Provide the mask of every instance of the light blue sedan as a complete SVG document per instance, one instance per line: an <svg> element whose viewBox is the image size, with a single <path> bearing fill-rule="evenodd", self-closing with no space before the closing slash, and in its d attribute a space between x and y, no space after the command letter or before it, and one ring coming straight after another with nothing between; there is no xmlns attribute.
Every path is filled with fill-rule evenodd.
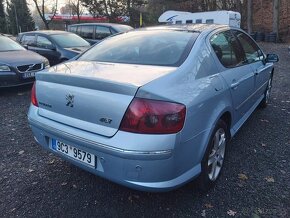
<svg viewBox="0 0 290 218"><path fill-rule="evenodd" d="M37 142L45 148L78 166L90 172L120 184L136 189L148 191L162 191L174 189L190 181L194 178L198 178L202 189L206 190L212 186L220 176L229 140L234 136L258 105L265 107L269 100L274 70L273 63L279 61L276 54L265 55L257 44L244 31L223 25L205 24L191 24L182 26L162 26L139 29L108 38L81 55L75 60L61 64L38 73L32 91L32 102L28 114L28 120Z"/></svg>

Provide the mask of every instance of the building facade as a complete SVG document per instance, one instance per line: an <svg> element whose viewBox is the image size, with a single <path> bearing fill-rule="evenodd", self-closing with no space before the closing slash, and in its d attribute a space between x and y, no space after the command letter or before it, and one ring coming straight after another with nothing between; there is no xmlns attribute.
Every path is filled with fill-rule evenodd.
<svg viewBox="0 0 290 218"><path fill-rule="evenodd" d="M273 32L273 15L274 13L273 0L253 0L253 32L259 32L268 33ZM280 40L285 41L290 41L290 0L279 0L279 4L278 17L279 22L278 26L279 30L279 36Z"/></svg>

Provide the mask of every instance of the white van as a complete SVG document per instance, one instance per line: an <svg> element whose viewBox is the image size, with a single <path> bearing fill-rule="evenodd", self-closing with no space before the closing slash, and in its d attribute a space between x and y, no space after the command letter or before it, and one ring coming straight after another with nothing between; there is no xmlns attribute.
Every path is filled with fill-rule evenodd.
<svg viewBox="0 0 290 218"><path fill-rule="evenodd" d="M240 28L241 19L241 15L239 12L229 11L216 11L202 12L194 13L179 11L174 11L170 10L165 12L159 17L158 21L161 23L178 24L199 23L208 23L221 24L228 25L232 27L236 27Z"/></svg>

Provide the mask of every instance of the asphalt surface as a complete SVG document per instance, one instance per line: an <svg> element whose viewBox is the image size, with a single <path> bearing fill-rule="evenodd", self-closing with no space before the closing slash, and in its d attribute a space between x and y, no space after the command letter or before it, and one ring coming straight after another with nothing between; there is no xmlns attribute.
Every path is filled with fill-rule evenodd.
<svg viewBox="0 0 290 218"><path fill-rule="evenodd" d="M148 193L131 190L88 173L49 153L35 143L32 134L28 125L26 116L30 102L30 86L26 87L0 90L0 217L231 217L290 217L290 66L290 56L287 52L288 45L284 44L262 44L266 52L272 52L280 55L280 61L276 66L273 85L271 105L264 109L257 109L231 142L231 147L228 154L222 174L215 187L207 193L200 193L195 182L189 184L174 191L163 193Z"/></svg>

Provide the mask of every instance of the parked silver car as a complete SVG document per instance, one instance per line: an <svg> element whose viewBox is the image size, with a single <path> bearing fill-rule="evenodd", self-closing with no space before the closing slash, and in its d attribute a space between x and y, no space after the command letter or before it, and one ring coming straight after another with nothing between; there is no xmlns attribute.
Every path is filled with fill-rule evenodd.
<svg viewBox="0 0 290 218"><path fill-rule="evenodd" d="M266 106L269 100L273 74L273 62L279 61L277 55L273 54L266 56L255 42L242 30L221 25L197 24L180 26L165 26L140 29L115 36L103 41L84 53L75 60L58 65L36 75L36 82L32 91L32 103L29 110L28 119L37 142L45 148L80 167L90 172L118 183L136 189L154 191L168 190L178 187L194 178L199 177L201 188L206 189L210 188L220 175L229 141L236 133L258 105Z"/></svg>

